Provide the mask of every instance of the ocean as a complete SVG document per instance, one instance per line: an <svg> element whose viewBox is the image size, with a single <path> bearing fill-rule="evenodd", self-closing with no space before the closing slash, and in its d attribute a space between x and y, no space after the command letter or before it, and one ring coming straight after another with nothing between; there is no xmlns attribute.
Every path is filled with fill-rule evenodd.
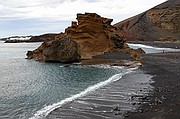
<svg viewBox="0 0 180 119"><path fill-rule="evenodd" d="M41 43L6 43L0 42L0 118L5 119L25 119L32 118L39 112L44 109L48 109L54 108L53 104L63 103L68 102L65 100L73 100L77 98L87 94L92 91L102 86L119 79L122 73L127 72L122 68L113 67L98 65L100 66L81 66L77 64L73 64L69 67L64 67L64 64L58 63L50 63L40 62L32 60L27 60L25 55L28 50L32 50L38 47Z"/></svg>
<svg viewBox="0 0 180 119"><path fill-rule="evenodd" d="M129 98L138 92L138 96L142 93L137 91L142 88L142 82L146 84L144 88L148 88L147 92L142 92L147 94L152 87L147 83L152 78L142 73L138 73L139 78L136 80L132 78L133 75L137 76L133 69L122 67L112 67L105 65L89 65L84 66L77 64L72 64L67 68L65 64L57 63L48 63L31 60L27 60L25 55L28 50L33 50L38 47L41 43L7 43L0 42L0 119L39 119L44 118L50 114L53 110L58 108L69 102L73 101L77 99L78 103L83 101L87 103L87 97L89 94L88 100L92 99L98 99L97 97L101 98L101 102L109 98L109 104L113 99L116 105L117 97L122 98L121 103L123 110L135 110L135 108L128 99ZM144 47L147 53L159 52L163 52L167 49L155 49L148 46L137 45L130 44L130 46L136 48L140 47ZM131 77L126 79L121 81L121 80L124 75L129 73L133 74ZM104 96L109 94L111 93L110 97Z"/></svg>

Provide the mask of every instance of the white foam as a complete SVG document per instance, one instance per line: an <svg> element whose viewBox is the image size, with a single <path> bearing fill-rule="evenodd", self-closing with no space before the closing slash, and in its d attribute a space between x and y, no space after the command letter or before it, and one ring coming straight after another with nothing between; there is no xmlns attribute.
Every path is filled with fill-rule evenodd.
<svg viewBox="0 0 180 119"><path fill-rule="evenodd" d="M112 68L112 66L104 64L100 64L96 65L90 65L88 66L96 68L107 69ZM119 67L113 67L116 68L123 68L121 67L117 66Z"/></svg>
<svg viewBox="0 0 180 119"><path fill-rule="evenodd" d="M132 46L144 48L154 48L154 47L141 44L132 44L128 43L129 46L131 47Z"/></svg>
<svg viewBox="0 0 180 119"><path fill-rule="evenodd" d="M7 40L28 40L32 37L31 36L27 36L25 37L12 37Z"/></svg>
<svg viewBox="0 0 180 119"><path fill-rule="evenodd" d="M129 46L133 48L140 48L144 49L142 48L153 49L159 51L180 51L180 49L166 48L162 48L154 47L146 45L140 44L132 44L128 43ZM147 53L148 53L148 52L147 51Z"/></svg>
<svg viewBox="0 0 180 119"><path fill-rule="evenodd" d="M34 116L28 119L45 119L48 114L54 110L62 106L62 105L72 101L80 97L84 96L93 91L95 91L95 90L108 84L116 81L122 78L122 76L131 72L133 72L131 71L135 69L129 69L127 72L123 73L116 74L109 78L108 80L104 81L101 82L89 87L80 93L78 94L76 94L70 97L60 101L60 102L52 104L52 105L47 106L40 110L35 113L37 114L34 114Z"/></svg>
<svg viewBox="0 0 180 119"><path fill-rule="evenodd" d="M95 68L108 69L112 68L121 69L125 67L121 66L112 66L104 64L100 64L96 65L70 65L67 67L80 68L86 68L91 67ZM66 67L62 65L58 66L62 68L62 67Z"/></svg>

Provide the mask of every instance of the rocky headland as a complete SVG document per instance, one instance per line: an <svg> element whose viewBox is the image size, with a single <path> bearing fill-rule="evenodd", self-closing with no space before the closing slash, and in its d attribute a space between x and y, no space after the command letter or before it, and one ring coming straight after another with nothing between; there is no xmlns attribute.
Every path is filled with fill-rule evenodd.
<svg viewBox="0 0 180 119"><path fill-rule="evenodd" d="M113 26L116 26L119 32L121 32L127 41L132 41L136 40L137 41L163 41L161 42L168 41L172 42L176 41L180 41L180 1L178 0L169 0L157 6L138 15L125 20L118 23Z"/></svg>
<svg viewBox="0 0 180 119"><path fill-rule="evenodd" d="M62 33L55 36L55 38L49 41L45 42L35 50L33 51L28 51L27 55L28 59L33 59L41 61L65 62L73 62L82 60L86 59L90 59L94 56L106 53L107 52L121 52L128 53L135 59L140 61L140 57L136 54L139 53L144 53L141 49L135 50L130 49L126 43L125 42L121 34L117 31L116 27L115 27L111 25L112 19L102 17L94 13L86 13L84 14L77 14L77 22L73 21L71 26L67 28L66 27L65 33Z"/></svg>
<svg viewBox="0 0 180 119"><path fill-rule="evenodd" d="M45 42L53 40L55 40L55 37L60 34L56 34L50 33L49 34L45 34L37 36L32 36L29 40L29 42Z"/></svg>
<svg viewBox="0 0 180 119"><path fill-rule="evenodd" d="M15 43L22 42L26 42L30 40L32 36L30 35L28 36L13 36L5 38L1 38L0 40L4 41L6 43Z"/></svg>
<svg viewBox="0 0 180 119"><path fill-rule="evenodd" d="M48 33L50 34L45 34L37 36L15 36L6 38L0 39L1 40L5 41L5 43L25 43L40 42L45 42L53 40L55 40L55 37L59 36L61 33L59 34Z"/></svg>

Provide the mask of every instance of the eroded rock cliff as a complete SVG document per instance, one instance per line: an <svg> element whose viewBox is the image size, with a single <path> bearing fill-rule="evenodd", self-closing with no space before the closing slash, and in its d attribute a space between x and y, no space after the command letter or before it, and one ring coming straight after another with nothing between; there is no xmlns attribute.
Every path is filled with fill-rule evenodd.
<svg viewBox="0 0 180 119"><path fill-rule="evenodd" d="M35 50L34 51L30 51L27 53L28 59L33 59L45 61L54 61L67 62L71 62L76 61L80 59L87 59L91 58L96 55L102 54L106 52L117 51L119 51L123 49L131 49L126 45L125 45L124 41L120 34L117 31L116 27L115 27L111 25L112 19L104 18L94 13L87 13L83 14L77 14L77 22L73 21L71 26L66 29L65 32L55 36L55 40L52 40L48 42L45 42Z"/></svg>
<svg viewBox="0 0 180 119"><path fill-rule="evenodd" d="M180 0L169 0L165 2L143 13L123 21L116 24L113 26L116 26L120 33L121 32L122 33L126 40L132 40L151 41L156 41L164 39L170 40L173 39L173 41L178 40L180 40Z"/></svg>

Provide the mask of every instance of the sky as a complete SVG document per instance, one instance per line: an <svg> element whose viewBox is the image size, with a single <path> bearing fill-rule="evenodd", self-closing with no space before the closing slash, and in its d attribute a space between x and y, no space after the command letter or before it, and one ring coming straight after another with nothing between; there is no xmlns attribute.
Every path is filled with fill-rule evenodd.
<svg viewBox="0 0 180 119"><path fill-rule="evenodd" d="M96 13L104 17L111 18L113 19L113 24L114 24L128 18L143 12L167 0L0 0L0 38L19 35L19 36L26 35L38 35L46 33L57 33L64 32L64 29L71 25L71 21L76 20L76 14L79 13L86 13L84 12Z"/></svg>

